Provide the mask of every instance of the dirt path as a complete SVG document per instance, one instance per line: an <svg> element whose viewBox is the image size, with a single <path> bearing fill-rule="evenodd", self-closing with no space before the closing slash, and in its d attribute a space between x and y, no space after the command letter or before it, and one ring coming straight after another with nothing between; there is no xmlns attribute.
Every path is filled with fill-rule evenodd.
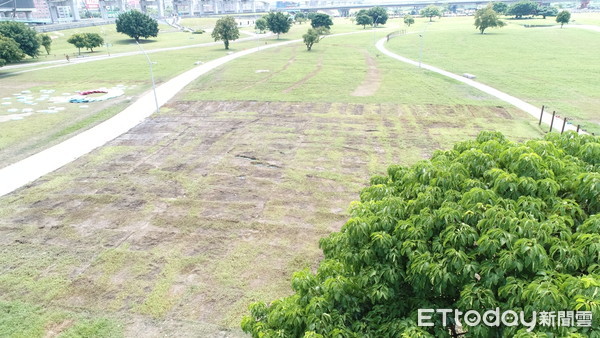
<svg viewBox="0 0 600 338"><path fill-rule="evenodd" d="M386 55L397 60L432 71L468 85L484 92L512 105L524 111L537 119L540 117L541 108L532 105L522 100L494 88L467 78L441 69L433 66L418 62L396 54L386 49L384 45L387 39L383 38L376 43L376 48ZM563 120L555 117L553 124L553 130L561 130L563 124ZM550 125L552 119L552 115L544 112L542 122ZM572 125L566 125L564 130L569 130L576 131L576 127ZM580 131L581 134L586 132Z"/></svg>
<svg viewBox="0 0 600 338"><path fill-rule="evenodd" d="M300 80L296 82L291 86L282 91L284 92L282 93L288 93L296 89L301 86L315 76L321 71L323 59L321 58L320 58L316 67L313 71Z"/></svg>
<svg viewBox="0 0 600 338"><path fill-rule="evenodd" d="M366 52L365 52L364 56L368 67L366 76L364 80L354 91L351 95L361 97L371 96L375 94L379 88L381 84L381 75L377 66L375 59Z"/></svg>

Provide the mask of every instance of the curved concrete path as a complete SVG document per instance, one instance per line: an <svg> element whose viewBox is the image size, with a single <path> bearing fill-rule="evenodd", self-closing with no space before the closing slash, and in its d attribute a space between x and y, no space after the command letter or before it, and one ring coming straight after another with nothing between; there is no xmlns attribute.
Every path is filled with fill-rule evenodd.
<svg viewBox="0 0 600 338"><path fill-rule="evenodd" d="M515 97L494 88L478 82L424 63L420 63L416 61L398 55L386 49L383 44L388 40L384 38L376 42L377 49L386 55L400 61L435 72L463 83L495 97L516 107L526 112L539 120L541 111L541 107L537 107ZM559 118L555 117L553 125L553 130L561 131L563 124L563 120ZM552 119L552 115L545 112L541 121L549 126ZM565 130L571 130L576 131L576 126L566 124Z"/></svg>
<svg viewBox="0 0 600 338"><path fill-rule="evenodd" d="M0 169L0 196L5 195L69 163L114 139L137 125L156 111L156 106L153 93L151 90L131 105L116 115L92 128L49 148L11 165ZM301 39L259 46L219 58L208 62L179 75L156 88L158 105L162 106L186 86L202 75L230 61L259 51L290 44L301 42ZM371 31L359 31L347 33L334 34L327 37L365 33Z"/></svg>

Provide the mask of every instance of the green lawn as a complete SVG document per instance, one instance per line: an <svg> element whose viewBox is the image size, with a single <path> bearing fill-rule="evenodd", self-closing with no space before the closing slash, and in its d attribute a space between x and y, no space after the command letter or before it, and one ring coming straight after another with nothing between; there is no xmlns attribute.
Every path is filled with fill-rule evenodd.
<svg viewBox="0 0 600 338"><path fill-rule="evenodd" d="M11 98L0 103L10 102L11 105L0 105L0 117L8 115L24 113L22 109L47 110L51 107L59 107L64 110L54 113L36 113L21 120L0 122L0 168L59 142L112 116L123 109L140 95L151 87L150 75L147 61L143 55L136 55L80 64L74 64L63 67L46 69L6 77L2 80L11 85L0 87L0 98ZM196 61L208 61L226 55L226 51L220 46L196 48L150 54L150 58L154 62L153 69L155 80L158 85L193 67ZM64 93L75 94L79 91L114 87L118 85L125 86L125 95L109 101L82 104L66 103L52 103L42 97L44 90L55 90L48 97L61 97ZM16 96L23 91L31 91L33 97L35 105L30 105L16 101ZM233 43L231 51L235 51L256 46L256 42Z"/></svg>
<svg viewBox="0 0 600 338"><path fill-rule="evenodd" d="M488 29L484 35L479 34L473 25L473 18L444 18L428 24L421 20L414 26L409 29L409 34L392 39L387 45L389 49L401 55L418 60L422 41L423 45L422 57L424 62L458 74L469 73L476 75L478 81L492 86L540 107L544 104L549 111L556 110L559 115L566 116L583 125L591 132L600 132L600 84L597 80L600 44L590 43L599 39L599 33L565 26L565 29L551 28L525 28L509 20L509 26L499 29ZM424 40L420 41L419 34L424 35Z"/></svg>
<svg viewBox="0 0 600 338"><path fill-rule="evenodd" d="M119 138L0 200L0 336L39 337L58 335L92 337L189 335L202 337L242 336L238 325L250 302L272 300L290 293L290 274L305 267L314 268L322 258L317 240L340 227L348 218L347 207L372 175L383 173L391 163L412 164L486 129L502 131L513 141L541 136L542 132L530 116L455 81L398 62L379 54L372 43L387 34L397 21L375 31L343 37L327 37L308 52L302 43L266 50L229 63L194 82L156 114ZM121 84L127 85L126 95L137 96L149 86L145 57L139 55L4 77L13 85L1 89L3 97L25 89L37 92L52 85L58 92ZM96 107L75 124L78 109L70 108L52 116L56 121L37 121L34 117L0 124L1 134L26 130L29 136L49 130L48 143L93 123L86 119L114 112ZM160 83L192 66L195 60L207 61L226 54L221 46L152 54L156 78ZM256 42L232 43L233 51L277 42L273 37ZM362 31L362 27L337 21L331 32ZM299 38L309 25L296 25L280 41Z"/></svg>
<svg viewBox="0 0 600 338"><path fill-rule="evenodd" d="M28 58L22 62L33 63L37 61L65 60L65 54L69 54L72 58L78 56L78 49L67 42L68 38L75 33L96 33L102 36L104 40L109 46L103 46L96 49L92 52L85 49L81 49L81 55L86 56L93 56L135 51L139 50L134 40L123 34L116 32L116 25L93 26L45 33L51 36L52 42L50 55L47 55L43 47L40 50L40 56L36 59ZM159 24L159 32L158 36L140 40L140 44L146 49L153 49L188 45L211 42L210 34L192 34L188 32L179 31L172 27L167 25Z"/></svg>

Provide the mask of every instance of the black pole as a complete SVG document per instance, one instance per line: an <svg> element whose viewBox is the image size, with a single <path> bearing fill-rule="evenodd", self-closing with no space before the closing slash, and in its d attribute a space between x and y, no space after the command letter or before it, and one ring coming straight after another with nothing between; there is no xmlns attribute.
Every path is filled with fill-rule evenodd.
<svg viewBox="0 0 600 338"><path fill-rule="evenodd" d="M567 120L566 116L563 121L562 129L561 130L561 135L564 131Z"/></svg>
<svg viewBox="0 0 600 338"><path fill-rule="evenodd" d="M551 120L549 132L551 132L553 127L553 123L555 116L555 111L553 111L552 118Z"/></svg>
<svg viewBox="0 0 600 338"><path fill-rule="evenodd" d="M544 112L544 108L545 108L543 104L541 111L540 117L538 125L541 125L542 121L543 114Z"/></svg>
<svg viewBox="0 0 600 338"><path fill-rule="evenodd" d="M577 133L579 133L580 127L580 125L577 125Z"/></svg>

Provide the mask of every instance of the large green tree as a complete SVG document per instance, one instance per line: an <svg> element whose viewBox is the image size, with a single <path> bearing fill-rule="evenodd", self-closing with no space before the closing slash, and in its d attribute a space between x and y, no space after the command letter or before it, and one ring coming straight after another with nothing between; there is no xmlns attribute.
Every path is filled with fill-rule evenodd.
<svg viewBox="0 0 600 338"><path fill-rule="evenodd" d="M372 177L370 186L360 192L360 201L351 204L349 221L340 230L319 241L325 257L315 273L307 269L294 274L291 284L295 294L267 304L261 302L250 305L250 314L243 319L241 328L257 337L459 337L458 324L462 324L466 337L575 337L598 336L600 311L600 137L587 135L549 133L542 139L516 143L495 132L482 132L476 139L458 143L451 150L435 152L430 161L420 161L409 167L394 165L388 168L387 175ZM524 312L526 321L534 317L533 311L588 311L595 320L587 327L551 327L538 324L530 334L523 325L471 326L449 320L444 328L440 316L434 317L434 327L418 326L418 309L455 309L482 313L496 309Z"/></svg>
<svg viewBox="0 0 600 338"><path fill-rule="evenodd" d="M556 7L548 6L542 6L537 9L536 14L543 17L543 19L546 19L547 16L557 16L558 12L558 10Z"/></svg>
<svg viewBox="0 0 600 338"><path fill-rule="evenodd" d="M382 7L378 6L370 8L366 13L373 19L373 22L374 26L378 26L380 24L385 25L389 17L386 9Z"/></svg>
<svg viewBox="0 0 600 338"><path fill-rule="evenodd" d="M506 3L502 2L493 2L492 4L493 8L492 8L495 12L499 14L503 14L507 12L508 6Z"/></svg>
<svg viewBox="0 0 600 338"><path fill-rule="evenodd" d="M303 41L307 47L307 51L311 51L312 47L314 44L319 42L320 40L320 35L317 29L309 28L311 29L308 29L307 33L303 35Z"/></svg>
<svg viewBox="0 0 600 338"><path fill-rule="evenodd" d="M565 10L564 10L559 13L558 14L556 18L556 22L561 24L561 29L565 23L569 23L571 14L570 13L569 11Z"/></svg>
<svg viewBox="0 0 600 338"><path fill-rule="evenodd" d="M268 28L266 20L262 18L260 18L255 21L255 29L259 30L260 33L264 33L267 29Z"/></svg>
<svg viewBox="0 0 600 338"><path fill-rule="evenodd" d="M363 29L366 29L366 25L371 25L373 24L373 20L371 16L365 14L361 14L356 17L356 24L359 25L363 25Z"/></svg>
<svg viewBox="0 0 600 338"><path fill-rule="evenodd" d="M37 36L37 32L23 23L12 21L4 21L0 23L0 35L13 39L18 45L19 43L19 48L27 55L31 57L35 57L39 55L40 42Z"/></svg>
<svg viewBox="0 0 600 338"><path fill-rule="evenodd" d="M40 38L40 43L44 48L48 55L50 54L52 41L51 37L47 34L41 34L37 36Z"/></svg>
<svg viewBox="0 0 600 338"><path fill-rule="evenodd" d="M415 22L414 18L409 14L408 14L404 16L403 20L404 24L408 26L409 28Z"/></svg>
<svg viewBox="0 0 600 338"><path fill-rule="evenodd" d="M316 29L317 28L322 27L326 29L330 29L330 26L334 25L333 24L333 22L330 16L324 13L317 13L311 21L311 26Z"/></svg>
<svg viewBox="0 0 600 338"><path fill-rule="evenodd" d="M78 33L71 35L67 40L68 43L73 44L77 49L78 47L78 54L81 55L81 48L85 48L86 46L86 38L84 34L82 33Z"/></svg>
<svg viewBox="0 0 600 338"><path fill-rule="evenodd" d="M18 43L14 39L10 38L0 35L0 67L8 63L17 62L23 59L26 56L20 48Z"/></svg>
<svg viewBox="0 0 600 338"><path fill-rule="evenodd" d="M278 12L274 13L272 12L267 15L263 16L267 22L268 29L273 33L277 34L278 40L281 33L287 33L291 27L292 21L289 15Z"/></svg>
<svg viewBox="0 0 600 338"><path fill-rule="evenodd" d="M145 14L135 10L131 10L126 12L121 13L116 20L116 28L117 32L125 34L136 40L136 43L142 36L145 40L150 37L156 37L158 34L158 24L156 20Z"/></svg>
<svg viewBox="0 0 600 338"><path fill-rule="evenodd" d="M428 17L431 23L433 17L441 17L442 13L439 7L433 5L429 5L420 11L421 16L426 17Z"/></svg>
<svg viewBox="0 0 600 338"><path fill-rule="evenodd" d="M99 47L103 45L104 44L104 40L103 39L99 34L95 33L82 33L84 34L85 42L85 48L89 49L92 53L93 52L93 48Z"/></svg>
<svg viewBox="0 0 600 338"><path fill-rule="evenodd" d="M301 24L307 20L307 18L306 14L302 12L299 12L294 15L294 21L297 23Z"/></svg>
<svg viewBox="0 0 600 338"><path fill-rule="evenodd" d="M222 40L226 49L229 49L229 43L230 41L238 39L240 35L239 31L238 26L234 18L230 16L226 16L218 20L211 34L215 41Z"/></svg>
<svg viewBox="0 0 600 338"><path fill-rule="evenodd" d="M536 3L526 0L525 1L521 1L517 3L512 4L508 9L506 13L509 15L513 15L517 18L521 18L528 15L535 15L538 8L538 6Z"/></svg>
<svg viewBox="0 0 600 338"><path fill-rule="evenodd" d="M483 34L485 29L489 28L496 27L500 28L505 26L505 23L498 18L497 13L493 9L493 5L490 4L484 8L477 10L475 14L475 25L478 30Z"/></svg>

